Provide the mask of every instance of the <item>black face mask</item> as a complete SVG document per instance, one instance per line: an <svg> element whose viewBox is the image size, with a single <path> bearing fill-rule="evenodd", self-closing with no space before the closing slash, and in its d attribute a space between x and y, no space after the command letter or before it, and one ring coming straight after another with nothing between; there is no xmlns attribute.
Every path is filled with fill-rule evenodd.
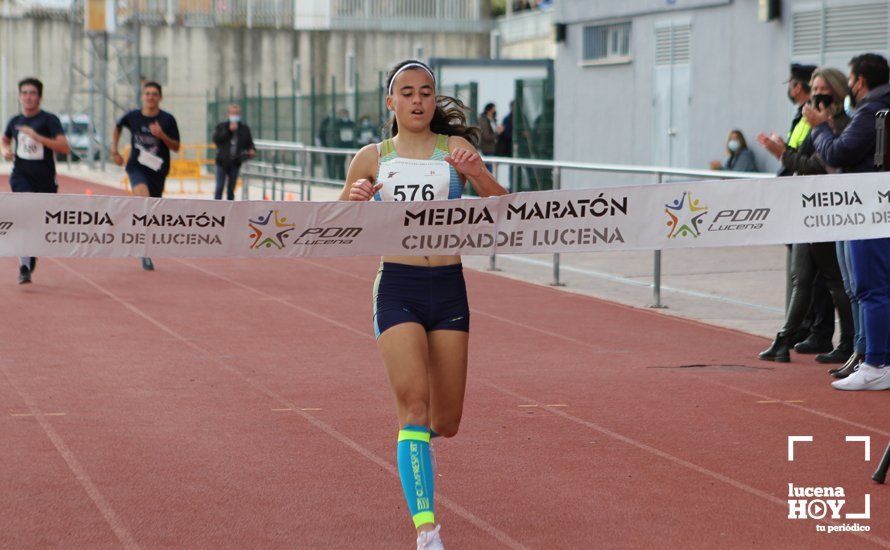
<svg viewBox="0 0 890 550"><path fill-rule="evenodd" d="M818 107L820 104L826 108L833 103L833 96L828 94L816 94L812 96L812 103L814 107Z"/></svg>
<svg viewBox="0 0 890 550"><path fill-rule="evenodd" d="M797 81L793 81L789 86L788 90L787 91L787 96L789 100L792 104L797 104L797 102L793 96L792 93L792 89L797 85Z"/></svg>
<svg viewBox="0 0 890 550"><path fill-rule="evenodd" d="M850 95L849 93L851 107L855 108L857 104L857 100L856 93L854 90L854 88L858 80L858 77L857 79L850 88Z"/></svg>

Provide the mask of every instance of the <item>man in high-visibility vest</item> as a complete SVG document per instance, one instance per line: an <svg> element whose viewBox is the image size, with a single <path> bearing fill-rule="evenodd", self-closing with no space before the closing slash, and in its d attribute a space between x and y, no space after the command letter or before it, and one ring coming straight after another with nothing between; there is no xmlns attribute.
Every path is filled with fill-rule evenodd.
<svg viewBox="0 0 890 550"><path fill-rule="evenodd" d="M792 338L794 348L798 353L813 354L827 353L833 349L832 338L834 331L834 307L828 289L821 276L817 275L813 288L813 295L810 308L798 331ZM771 153L781 159L781 151L788 147L798 150L811 131L811 126L802 113L804 107L810 99L810 80L817 66L811 65L794 64L790 65L787 93L787 97L797 108L789 131L784 140L785 144L779 150L769 146L773 140L781 141L779 137L760 134L757 140ZM793 176L793 172L783 166L778 172L777 176Z"/></svg>
<svg viewBox="0 0 890 550"><path fill-rule="evenodd" d="M803 108L810 97L810 82L812 74L817 66L809 65L791 64L790 77L788 81L788 99L798 107L786 140L787 146L797 150L808 135L811 129L807 119L802 115ZM783 167L777 175L782 176L789 176L794 174Z"/></svg>

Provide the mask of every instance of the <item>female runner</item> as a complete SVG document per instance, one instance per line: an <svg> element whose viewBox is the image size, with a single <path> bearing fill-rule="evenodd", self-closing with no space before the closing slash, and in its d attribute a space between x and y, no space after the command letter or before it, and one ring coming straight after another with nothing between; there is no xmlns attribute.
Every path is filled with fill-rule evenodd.
<svg viewBox="0 0 890 550"><path fill-rule="evenodd" d="M397 446L398 468L405 496L417 533L417 548L443 549L433 510L434 495L429 443L431 436L454 437L461 419L465 390L469 328L469 310L460 256L384 256L374 286L374 326L380 351L396 401L400 427ZM468 126L460 101L436 94L436 81L428 65L410 59L397 64L388 75L386 105L391 112L392 138L363 147L352 161L340 199L356 201L381 200L423 200L460 199L467 179L481 198L507 193L485 167L471 142L478 142L479 128Z"/></svg>

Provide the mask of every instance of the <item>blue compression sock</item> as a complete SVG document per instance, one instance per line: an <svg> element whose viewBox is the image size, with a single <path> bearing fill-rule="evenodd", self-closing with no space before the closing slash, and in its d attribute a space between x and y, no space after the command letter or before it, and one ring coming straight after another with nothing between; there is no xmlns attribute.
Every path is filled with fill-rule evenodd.
<svg viewBox="0 0 890 550"><path fill-rule="evenodd" d="M427 427L406 425L399 432L397 450L397 458L399 474L407 504L413 520L415 527L429 523L435 523L433 508L434 498L434 477L429 448L430 431Z"/></svg>

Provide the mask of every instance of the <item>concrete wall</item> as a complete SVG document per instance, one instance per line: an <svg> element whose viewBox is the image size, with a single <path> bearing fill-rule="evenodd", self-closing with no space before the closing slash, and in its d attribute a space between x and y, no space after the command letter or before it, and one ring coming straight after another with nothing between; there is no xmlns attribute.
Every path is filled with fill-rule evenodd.
<svg viewBox="0 0 890 550"><path fill-rule="evenodd" d="M733 128L742 129L762 171L774 171L779 164L756 144L756 133L774 131L785 134L795 109L785 96L789 60L789 17L771 22L759 22L757 1L679 0L672 7L663 1L639 0L624 2L588 2L581 0L561 0L556 20L568 24L567 40L559 45L555 64L556 84L555 157L562 160L645 165L656 164L655 140L668 138L656 134L655 57L655 26L671 20L691 22L691 52L688 103L688 130L677 138L686 140L689 168L707 168L709 161L724 158L727 132ZM631 63L593 66L582 66L583 26L607 22L631 20ZM595 177L573 174L564 180L566 186L641 183L644 177Z"/></svg>
<svg viewBox="0 0 890 550"><path fill-rule="evenodd" d="M285 29L204 28L198 27L142 26L141 31L141 55L167 58L168 78L164 85L163 108L177 116L184 142L199 143L206 139L206 103L208 95L218 88L222 97L227 97L230 86L239 94L242 82L246 83L250 96L256 93L257 83L262 83L264 94L271 95L273 82L278 81L281 93L291 93L294 59L300 60L302 71L301 91L308 94L312 75L316 77L316 93L325 93L330 87L331 75L336 76L338 91L343 91L347 53L354 52L363 90L376 89L378 71L387 70L396 61L413 56L417 47L422 47L424 56L489 57L489 37L487 33L464 34L452 33L401 33L326 31L297 31ZM44 108L58 113L64 111L69 90L69 69L71 62L70 27L67 21L33 18L1 18L0 23L0 78L3 89L0 93L0 113L8 117L18 111L15 83L25 76L37 75L46 84ZM132 89L122 85L115 90L124 102L133 96ZM120 114L119 109L110 109L110 124ZM74 56L84 55L85 45L75 49ZM110 59L109 66L117 67L117 59Z"/></svg>

